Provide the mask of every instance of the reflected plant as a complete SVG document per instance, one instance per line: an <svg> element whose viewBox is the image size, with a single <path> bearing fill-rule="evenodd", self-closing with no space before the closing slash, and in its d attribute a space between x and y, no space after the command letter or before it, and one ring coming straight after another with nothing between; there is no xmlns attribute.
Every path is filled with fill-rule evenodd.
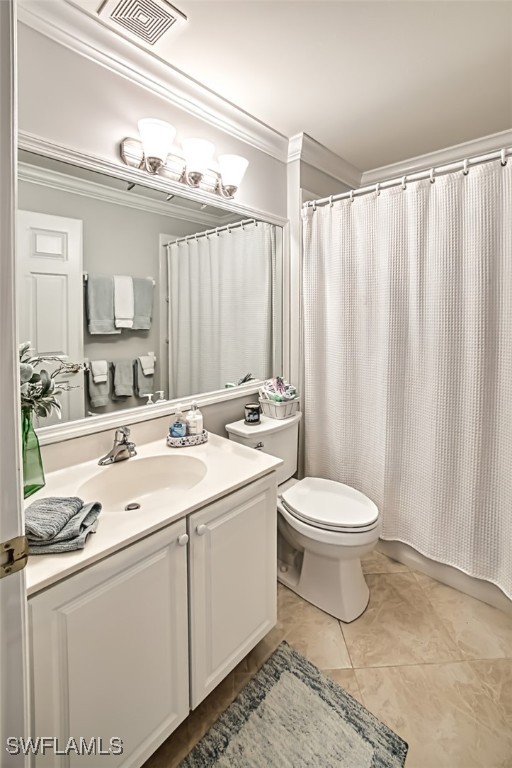
<svg viewBox="0 0 512 768"><path fill-rule="evenodd" d="M56 356L33 356L31 352L31 342L27 341L19 345L20 377L20 387L21 407L23 412L37 415L39 417L47 417L55 411L60 419L61 413L61 405L58 397L74 387L66 383L57 381L58 377L64 374L76 373L86 368L84 363L66 363ZM39 367L46 363L56 363L57 367L49 373L46 369Z"/></svg>

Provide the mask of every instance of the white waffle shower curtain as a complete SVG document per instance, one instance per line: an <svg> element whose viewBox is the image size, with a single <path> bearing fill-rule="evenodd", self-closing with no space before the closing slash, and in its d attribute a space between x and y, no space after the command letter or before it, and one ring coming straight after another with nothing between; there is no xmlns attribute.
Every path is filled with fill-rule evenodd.
<svg viewBox="0 0 512 768"><path fill-rule="evenodd" d="M257 378L265 379L271 375L273 362L273 291L276 262L276 241L275 226L266 223L258 222L232 228L182 240L169 246L169 381L170 397L178 397L221 389L228 382L236 382L250 372Z"/></svg>
<svg viewBox="0 0 512 768"><path fill-rule="evenodd" d="M383 538L407 543L426 556L496 584L512 598L512 161L504 167L499 162L471 167L468 175L457 173L392 188L327 205L304 209L304 317L306 474L342 481L366 493L380 508L383 519Z"/></svg>

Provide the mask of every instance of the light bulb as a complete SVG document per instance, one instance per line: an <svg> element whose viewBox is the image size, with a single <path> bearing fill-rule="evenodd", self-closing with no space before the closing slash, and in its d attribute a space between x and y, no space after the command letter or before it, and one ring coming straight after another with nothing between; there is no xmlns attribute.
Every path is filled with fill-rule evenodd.
<svg viewBox="0 0 512 768"><path fill-rule="evenodd" d="M153 118L145 118L138 121L138 126L139 132L143 146L146 168L151 173L156 173L165 162L171 148L176 133L176 129L170 124L164 121Z"/></svg>
<svg viewBox="0 0 512 768"><path fill-rule="evenodd" d="M185 158L186 176L187 182L192 186L198 186L204 174L208 171L211 164L214 150L214 144L206 140L195 138L183 139L182 146Z"/></svg>
<svg viewBox="0 0 512 768"><path fill-rule="evenodd" d="M222 186L228 196L231 197L235 194L243 178L249 163L248 160L241 156L232 154L219 155L219 166Z"/></svg>

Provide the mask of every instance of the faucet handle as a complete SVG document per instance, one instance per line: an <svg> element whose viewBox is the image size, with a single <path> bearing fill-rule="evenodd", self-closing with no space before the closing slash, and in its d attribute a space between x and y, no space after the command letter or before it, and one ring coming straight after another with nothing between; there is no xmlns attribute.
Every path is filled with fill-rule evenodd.
<svg viewBox="0 0 512 768"><path fill-rule="evenodd" d="M124 440L130 436L130 430L128 426L120 426L116 431L116 439L120 439L124 441ZM118 435L120 435L120 438L118 438Z"/></svg>

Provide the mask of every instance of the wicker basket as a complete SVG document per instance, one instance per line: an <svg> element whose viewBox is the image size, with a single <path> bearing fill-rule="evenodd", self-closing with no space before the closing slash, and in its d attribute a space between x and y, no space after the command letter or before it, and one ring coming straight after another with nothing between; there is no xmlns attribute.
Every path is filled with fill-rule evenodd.
<svg viewBox="0 0 512 768"><path fill-rule="evenodd" d="M274 419L283 419L288 418L294 415L298 412L300 403L298 399L280 402L260 398L259 401L263 414Z"/></svg>

